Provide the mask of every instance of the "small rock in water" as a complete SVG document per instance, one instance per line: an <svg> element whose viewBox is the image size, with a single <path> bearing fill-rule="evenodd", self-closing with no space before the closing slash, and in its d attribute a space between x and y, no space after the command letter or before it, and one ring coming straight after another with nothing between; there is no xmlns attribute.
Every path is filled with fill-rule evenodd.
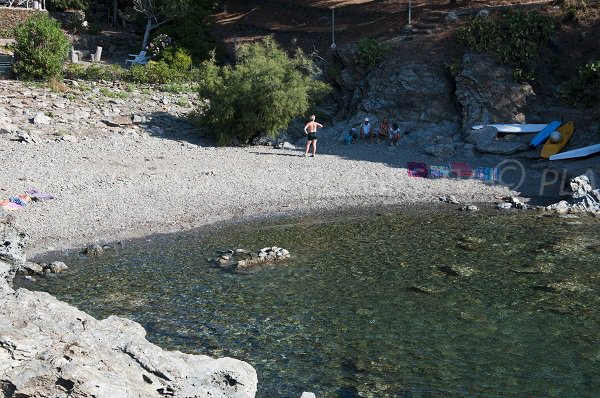
<svg viewBox="0 0 600 398"><path fill-rule="evenodd" d="M101 255L104 251L103 247L99 245L95 244L88 247L84 250L84 254L88 256L94 256Z"/></svg>
<svg viewBox="0 0 600 398"><path fill-rule="evenodd" d="M464 236L463 236L457 244L457 247L462 248L460 249L471 251L475 251L479 250L481 245L485 242L483 239L474 237Z"/></svg>
<svg viewBox="0 0 600 398"><path fill-rule="evenodd" d="M446 265L440 267L440 270L452 276L468 277L474 274L475 270L471 268L466 266L456 265Z"/></svg>
<svg viewBox="0 0 600 398"><path fill-rule="evenodd" d="M445 195L439 197L439 200L445 203L453 204L457 204L461 203L456 199L456 197L452 195Z"/></svg>
<svg viewBox="0 0 600 398"><path fill-rule="evenodd" d="M68 270L68 266L63 262L59 261L54 261L44 267L44 271L47 273L60 273L65 271Z"/></svg>

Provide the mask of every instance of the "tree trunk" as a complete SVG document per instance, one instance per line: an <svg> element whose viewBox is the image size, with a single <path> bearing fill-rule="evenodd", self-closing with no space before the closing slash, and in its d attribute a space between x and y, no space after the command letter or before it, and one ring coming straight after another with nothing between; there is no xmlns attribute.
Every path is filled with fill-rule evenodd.
<svg viewBox="0 0 600 398"><path fill-rule="evenodd" d="M147 20L147 22L142 45L142 50L145 50L148 45L150 34L151 30L155 27L153 27L151 18L149 17Z"/></svg>
<svg viewBox="0 0 600 398"><path fill-rule="evenodd" d="M118 22L117 21L117 4L118 0L114 0L113 3L113 12L112 25L113 27L117 27Z"/></svg>

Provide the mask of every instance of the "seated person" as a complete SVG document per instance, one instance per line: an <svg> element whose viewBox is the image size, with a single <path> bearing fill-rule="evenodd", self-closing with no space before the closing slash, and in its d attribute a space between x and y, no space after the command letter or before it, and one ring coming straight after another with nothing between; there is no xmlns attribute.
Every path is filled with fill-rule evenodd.
<svg viewBox="0 0 600 398"><path fill-rule="evenodd" d="M371 133L372 130L371 125L368 118L365 118L363 123L361 124L360 131L360 138L363 143L365 139L365 137L371 137L371 143L373 138L373 137Z"/></svg>
<svg viewBox="0 0 600 398"><path fill-rule="evenodd" d="M398 141L400 140L402 135L399 128L397 123L393 123L392 127L390 130L389 134L390 140L390 144L396 146L398 145Z"/></svg>
<svg viewBox="0 0 600 398"><path fill-rule="evenodd" d="M384 118L380 125L378 133L378 142L380 138L381 139L385 141L389 138L389 123L387 118Z"/></svg>

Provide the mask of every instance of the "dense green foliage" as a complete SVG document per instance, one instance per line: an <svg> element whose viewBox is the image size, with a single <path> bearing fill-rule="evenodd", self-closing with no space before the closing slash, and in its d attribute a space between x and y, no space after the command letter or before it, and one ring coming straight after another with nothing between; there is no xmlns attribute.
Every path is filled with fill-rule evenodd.
<svg viewBox="0 0 600 398"><path fill-rule="evenodd" d="M78 64L69 64L65 69L65 77L76 80L81 80L98 81L102 80L113 81L122 81L138 83L151 84L183 83L193 81L197 76L197 71L190 68L191 63L188 56L183 55L184 60L181 64L175 63L173 66L163 61L156 62L151 60L147 65L134 65L128 69L114 65L105 65L93 64L86 68ZM178 59L177 54L174 58ZM179 69L183 66L185 69Z"/></svg>
<svg viewBox="0 0 600 398"><path fill-rule="evenodd" d="M220 145L227 145L237 139L241 142L247 142L258 132L274 138L288 127L293 118L306 112L315 98L327 91L329 87L316 79L319 73L313 62L298 49L293 57L289 57L272 39L268 38L260 42L240 45L236 51L237 65L219 67L216 63L214 56L203 63L200 74L201 78L199 93L201 97L209 100L209 107L199 110L205 114L201 122L208 127Z"/></svg>
<svg viewBox="0 0 600 398"><path fill-rule="evenodd" d="M14 47L15 62L12 68L19 78L29 80L47 80L60 76L70 47L68 39L60 29L59 23L44 13L32 17L15 29L15 35L16 43Z"/></svg>
<svg viewBox="0 0 600 398"><path fill-rule="evenodd" d="M14 30L12 29L2 29L4 30L0 30L0 38L13 38L14 34Z"/></svg>
<svg viewBox="0 0 600 398"><path fill-rule="evenodd" d="M213 0L203 0L196 3L187 10L185 15L177 17L173 22L163 26L157 31L160 33L168 34L180 48L184 48L192 57L195 61L200 62L209 58L210 51L217 50L217 58L221 58L224 51L210 36L204 22L210 13L215 11L217 2Z"/></svg>
<svg viewBox="0 0 600 398"><path fill-rule="evenodd" d="M564 84L561 88L562 96L573 105L577 105L585 107L597 107L600 111L600 60L589 63L580 69L577 77L575 77Z"/></svg>
<svg viewBox="0 0 600 398"><path fill-rule="evenodd" d="M367 38L358 42L358 50L356 62L359 65L366 68L370 68L378 64L383 61L390 51L390 47L373 39Z"/></svg>
<svg viewBox="0 0 600 398"><path fill-rule="evenodd" d="M598 10L600 7L600 0L560 0L561 7L564 13L563 17L565 21L574 20L580 22L592 21L598 17Z"/></svg>
<svg viewBox="0 0 600 398"><path fill-rule="evenodd" d="M58 10L58 11L71 10L86 10L90 3L86 0L52 0L47 2L47 6L49 10L53 11Z"/></svg>
<svg viewBox="0 0 600 398"><path fill-rule="evenodd" d="M476 17L465 27L458 29L458 40L476 51L494 54L500 62L511 65L514 71L514 75L517 80L532 80L534 76L534 62L541 46L547 42L554 28L554 21L550 18L537 13L514 12L502 15L498 18L489 17Z"/></svg>

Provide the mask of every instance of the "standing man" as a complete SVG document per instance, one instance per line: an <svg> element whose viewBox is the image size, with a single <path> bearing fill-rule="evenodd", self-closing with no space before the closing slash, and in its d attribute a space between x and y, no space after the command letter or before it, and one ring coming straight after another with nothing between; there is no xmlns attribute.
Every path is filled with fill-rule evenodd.
<svg viewBox="0 0 600 398"><path fill-rule="evenodd" d="M311 115L310 120L304 127L304 131L307 136L306 150L304 156L308 156L309 149L312 142L313 149L311 157L315 156L317 144L317 135L316 135L318 128L322 128L324 126L319 123L315 121L316 117L315 115Z"/></svg>

